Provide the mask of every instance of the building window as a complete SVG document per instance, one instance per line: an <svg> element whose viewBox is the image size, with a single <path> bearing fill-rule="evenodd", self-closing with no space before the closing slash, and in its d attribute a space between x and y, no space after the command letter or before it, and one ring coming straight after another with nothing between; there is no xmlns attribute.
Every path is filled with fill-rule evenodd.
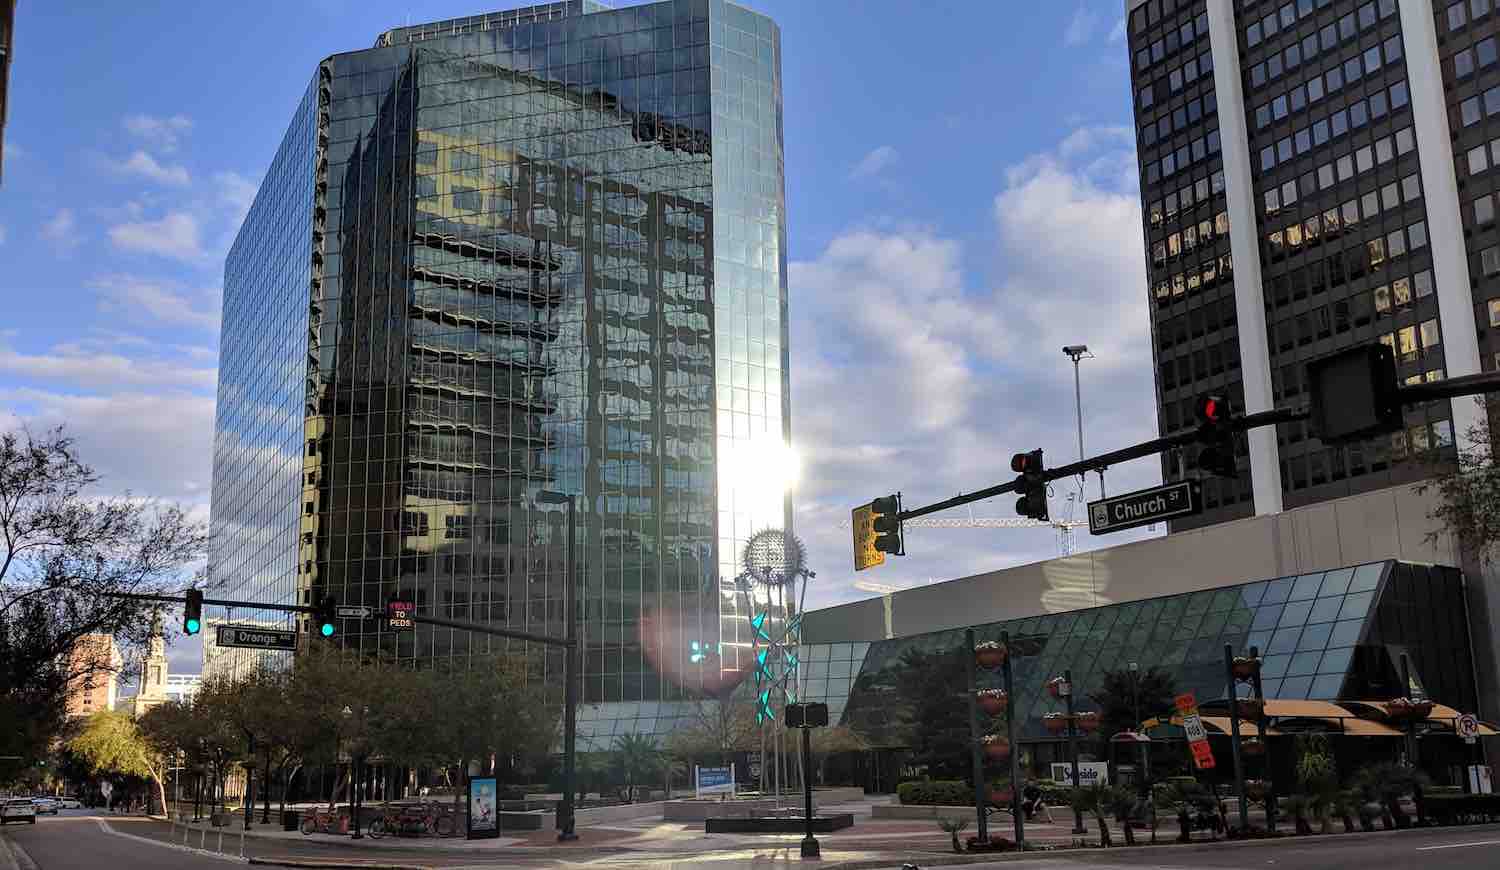
<svg viewBox="0 0 1500 870"><path fill-rule="evenodd" d="M1500 328L1500 298L1488 300L1489 326Z"/></svg>
<svg viewBox="0 0 1500 870"><path fill-rule="evenodd" d="M1441 343L1440 333L1438 323L1436 319L1429 319L1422 322L1420 326L1420 332L1423 350L1426 351L1438 347Z"/></svg>

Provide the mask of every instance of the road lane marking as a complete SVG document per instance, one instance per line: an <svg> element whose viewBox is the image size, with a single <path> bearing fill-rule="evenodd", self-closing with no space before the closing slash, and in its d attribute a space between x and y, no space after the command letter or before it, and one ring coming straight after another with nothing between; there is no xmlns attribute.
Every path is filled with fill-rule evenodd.
<svg viewBox="0 0 1500 870"><path fill-rule="evenodd" d="M1465 843L1448 844L1416 848L1416 851L1424 851L1471 847L1493 845L1500 845L1500 840L1490 840Z"/></svg>

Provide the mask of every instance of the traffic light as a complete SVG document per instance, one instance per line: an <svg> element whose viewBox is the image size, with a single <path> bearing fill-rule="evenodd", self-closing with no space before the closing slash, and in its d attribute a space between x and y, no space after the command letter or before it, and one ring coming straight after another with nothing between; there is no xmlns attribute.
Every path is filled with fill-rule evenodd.
<svg viewBox="0 0 1500 870"><path fill-rule="evenodd" d="M1404 424L1393 349L1379 343L1348 350L1307 363L1310 414L1309 425L1313 433L1325 444L1338 444L1359 441L1374 435L1400 431Z"/></svg>
<svg viewBox="0 0 1500 870"><path fill-rule="evenodd" d="M1043 453L1042 449L1036 449L1027 453L1019 453L1012 456L1011 469L1020 475L1016 481L1016 491L1022 495L1016 502L1015 510L1019 515L1043 522L1049 521Z"/></svg>
<svg viewBox="0 0 1500 870"><path fill-rule="evenodd" d="M202 627L202 615L203 591L196 589L188 589L185 594L185 601L183 623L184 633L189 636L198 634Z"/></svg>
<svg viewBox="0 0 1500 870"><path fill-rule="evenodd" d="M1234 452L1234 433L1230 425L1232 407L1227 397L1220 395L1205 395L1198 398L1195 407L1195 412L1199 425L1196 435L1199 443L1205 445L1198 455L1198 467L1204 471L1219 477L1232 478L1238 475Z"/></svg>
<svg viewBox="0 0 1500 870"><path fill-rule="evenodd" d="M901 510L899 493L885 497L875 499L872 503L874 537L874 547L877 551L894 555L904 555L902 523L899 516Z"/></svg>
<svg viewBox="0 0 1500 870"><path fill-rule="evenodd" d="M332 596L322 596L314 606L314 619L313 623L318 634L325 638L331 638L336 632L336 599Z"/></svg>

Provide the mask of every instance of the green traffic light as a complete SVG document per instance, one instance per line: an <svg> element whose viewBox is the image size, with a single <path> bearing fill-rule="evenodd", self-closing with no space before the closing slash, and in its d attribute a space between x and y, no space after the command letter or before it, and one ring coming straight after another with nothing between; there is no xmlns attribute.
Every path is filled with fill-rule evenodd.
<svg viewBox="0 0 1500 870"><path fill-rule="evenodd" d="M201 627L199 620L194 618L190 618L186 620L186 633L190 635L196 634L200 631Z"/></svg>
<svg viewBox="0 0 1500 870"><path fill-rule="evenodd" d="M332 623L325 622L321 624L320 631L323 637L332 637L335 630Z"/></svg>

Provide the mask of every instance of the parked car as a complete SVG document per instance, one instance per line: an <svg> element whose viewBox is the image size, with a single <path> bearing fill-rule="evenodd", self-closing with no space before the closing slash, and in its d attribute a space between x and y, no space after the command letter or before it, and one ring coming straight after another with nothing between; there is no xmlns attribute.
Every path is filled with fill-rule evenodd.
<svg viewBox="0 0 1500 870"><path fill-rule="evenodd" d="M66 796L58 800L61 809L78 809L82 808L82 804L76 797Z"/></svg>
<svg viewBox="0 0 1500 870"><path fill-rule="evenodd" d="M32 824L36 823L37 808L30 798L12 798L0 803L0 825L6 824L12 821L24 821Z"/></svg>
<svg viewBox="0 0 1500 870"><path fill-rule="evenodd" d="M55 799L51 797L38 797L32 799L38 814L46 814L57 815L59 808L59 802Z"/></svg>

